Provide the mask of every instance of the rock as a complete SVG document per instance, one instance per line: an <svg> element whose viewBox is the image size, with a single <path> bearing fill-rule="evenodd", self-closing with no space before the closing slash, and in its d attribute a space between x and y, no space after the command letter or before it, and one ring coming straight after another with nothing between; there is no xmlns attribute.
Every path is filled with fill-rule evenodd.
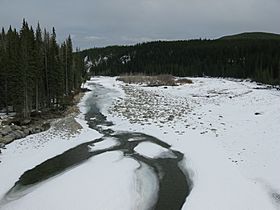
<svg viewBox="0 0 280 210"><path fill-rule="evenodd" d="M41 128L39 127L35 127L34 129L34 133L38 133L41 132Z"/></svg>
<svg viewBox="0 0 280 210"><path fill-rule="evenodd" d="M12 131L9 135L14 137L14 139L18 139L21 138L20 133L19 135L18 131Z"/></svg>
<svg viewBox="0 0 280 210"><path fill-rule="evenodd" d="M33 127L31 127L27 130L29 130L29 134L34 134L35 132L35 128Z"/></svg>
<svg viewBox="0 0 280 210"><path fill-rule="evenodd" d="M12 142L14 139L15 141L15 135L12 133L9 134L4 137L3 138L3 143L8 144Z"/></svg>
<svg viewBox="0 0 280 210"><path fill-rule="evenodd" d="M26 136L24 132L19 130L14 131L12 132L14 135L16 139L18 139L22 138Z"/></svg>
<svg viewBox="0 0 280 210"><path fill-rule="evenodd" d="M26 136L30 134L30 130L26 128L23 130L23 132Z"/></svg>
<svg viewBox="0 0 280 210"><path fill-rule="evenodd" d="M33 134L40 133L42 129L40 126L35 126L37 127L33 127L29 128L30 134Z"/></svg>
<svg viewBox="0 0 280 210"><path fill-rule="evenodd" d="M21 134L22 138L26 137L27 136L23 131L19 130L19 131Z"/></svg>
<svg viewBox="0 0 280 210"><path fill-rule="evenodd" d="M170 121L171 121L176 117L174 115L170 115L167 120Z"/></svg>
<svg viewBox="0 0 280 210"><path fill-rule="evenodd" d="M8 126L3 127L0 131L0 133L4 136L8 135L12 130L10 126L6 125Z"/></svg>
<svg viewBox="0 0 280 210"><path fill-rule="evenodd" d="M4 143L0 143L0 147L1 149L6 149L5 144ZM0 141L1 142L1 140ZM1 138L0 138L1 139Z"/></svg>
<svg viewBox="0 0 280 210"><path fill-rule="evenodd" d="M27 125L32 121L30 119L26 119L22 121L21 124L22 125Z"/></svg>
<svg viewBox="0 0 280 210"><path fill-rule="evenodd" d="M42 125L43 131L44 131L48 130L50 127L50 123L45 123Z"/></svg>
<svg viewBox="0 0 280 210"><path fill-rule="evenodd" d="M12 125L10 126L12 130L21 130L21 127L16 125Z"/></svg>

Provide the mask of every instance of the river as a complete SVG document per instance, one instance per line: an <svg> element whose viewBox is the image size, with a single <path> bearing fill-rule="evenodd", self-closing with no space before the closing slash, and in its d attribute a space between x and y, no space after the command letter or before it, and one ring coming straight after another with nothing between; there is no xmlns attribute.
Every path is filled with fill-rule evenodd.
<svg viewBox="0 0 280 210"><path fill-rule="evenodd" d="M140 170L143 165L148 165L153 174L156 176L158 184L158 190L154 196L156 200L151 204L148 210L177 210L181 209L185 202L187 197L190 193L192 184L190 180L186 169L182 168L181 162L184 161L184 155L179 151L172 149L170 145L154 137L139 132L117 131L111 130L112 122L107 121L107 117L101 113L100 108L102 105L100 98L110 97L110 92L114 90L107 89L101 85L92 83L91 87L93 90L90 97L87 99L86 103L88 110L85 116L89 127L96 130L101 133L104 137L94 140L90 140L86 143L81 144L63 153L45 161L33 168L23 173L14 185L5 195L0 202L3 204L17 200L29 193L32 188L40 186L50 179L85 162L89 159L104 153L115 151L122 152L123 156L134 159L140 166ZM138 145L145 142L148 142L168 150L169 155L166 155L154 158L148 157L136 152L135 149ZM89 149L94 147L97 143L101 143L109 138L114 139L117 143L111 147L94 150ZM149 177L144 178L149 179Z"/></svg>

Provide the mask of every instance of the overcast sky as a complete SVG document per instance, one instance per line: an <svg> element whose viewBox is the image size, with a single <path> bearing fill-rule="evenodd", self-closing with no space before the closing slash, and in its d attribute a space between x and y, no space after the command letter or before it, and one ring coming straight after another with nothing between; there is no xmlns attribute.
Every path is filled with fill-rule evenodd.
<svg viewBox="0 0 280 210"><path fill-rule="evenodd" d="M23 17L32 25L36 25L39 20L41 25L50 30L53 26L56 28L58 39L61 40L69 34L72 36L74 44L82 49L117 44L133 44L145 41L158 40L192 39L195 38L216 38L224 35L238 33L248 31L262 31L280 33L280 0L0 0L0 25L6 28L10 25L17 28L21 26Z"/></svg>

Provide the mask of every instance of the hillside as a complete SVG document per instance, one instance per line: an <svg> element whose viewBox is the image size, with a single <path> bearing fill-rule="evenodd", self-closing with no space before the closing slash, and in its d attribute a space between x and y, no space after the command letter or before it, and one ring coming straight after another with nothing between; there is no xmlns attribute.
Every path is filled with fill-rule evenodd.
<svg viewBox="0 0 280 210"><path fill-rule="evenodd" d="M113 46L102 48L89 49L81 52L81 56L85 57L87 56L93 65L91 70L94 75L117 75L131 73L143 73L148 75L165 74L171 74L175 76L203 76L220 77L249 78L261 82L269 84L280 84L280 35L256 32L258 33L247 33L231 36L226 36L222 38L214 40L200 40L160 41L143 43L132 46Z"/></svg>
<svg viewBox="0 0 280 210"><path fill-rule="evenodd" d="M280 40L280 34L271 33L263 32L244 32L246 33L242 33L233 35L224 36L218 39L223 40L230 40L247 39L261 39L272 40L277 39L275 40Z"/></svg>

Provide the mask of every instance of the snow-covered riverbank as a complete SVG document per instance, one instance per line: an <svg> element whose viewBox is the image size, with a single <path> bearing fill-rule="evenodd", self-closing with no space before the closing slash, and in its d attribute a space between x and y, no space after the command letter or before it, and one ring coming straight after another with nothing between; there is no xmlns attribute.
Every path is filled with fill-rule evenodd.
<svg viewBox="0 0 280 210"><path fill-rule="evenodd" d="M279 127L280 117L280 91L264 89L254 83L232 81L223 79L193 78L193 84L165 88L161 87L142 87L138 85L126 85L114 78L104 77L97 77L88 82L88 88L92 82L113 90L107 94L98 96L98 105L101 111L114 125L110 127L113 131L132 131L144 133L155 137L171 145L173 149L184 153L185 161L181 162L183 171L186 167L193 182L193 188L182 209L195 210L207 209L214 210L248 210L279 209L280 177L279 159L280 141ZM155 193L158 188L157 179L149 166L143 164L140 171L138 162L128 156L125 157L118 151L104 153L51 178L29 189L26 195L3 206L0 205L0 209L27 210L49 209L56 210L88 209L129 210L146 210L156 200ZM87 99L95 92L88 92L79 105L81 113L76 119L82 126L78 133L70 135L68 130L64 128L65 118L60 121L48 131L30 136L21 140L10 143L0 156L0 200L15 183L24 172L80 144L99 138L103 135L88 127L83 115L88 111ZM152 143L142 142L135 148L135 152L148 158L161 157L174 158L170 150ZM88 148L89 152L113 147L119 143L109 138ZM141 138L135 137L127 141L141 141ZM104 129L109 128L103 124Z"/></svg>
<svg viewBox="0 0 280 210"><path fill-rule="evenodd" d="M74 119L70 117L63 118L55 121L50 129L44 132L28 136L25 138L15 141L8 145L6 145L6 149L3 149L0 155L0 200L15 183L24 172L57 155L84 142L101 137L101 135L96 131L88 128L88 126L84 118L84 114L86 111L85 101L90 95L90 93L86 93L86 95L78 105L82 113L75 117L75 119L82 127L82 128L76 131L70 131L68 127L72 125L68 125ZM0 205L0 209L4 208L11 209L37 209L32 207L32 205L23 205L15 203L15 205L4 207ZM49 209L49 206L41 206L40 202L36 202L34 206L38 203L42 209Z"/></svg>
<svg viewBox="0 0 280 210"><path fill-rule="evenodd" d="M126 210L137 209L148 209L155 203L157 194L158 187L157 178L150 167L144 163L140 164L131 157L124 157L122 150L116 151L106 152L107 149L117 145L114 139L108 137L99 139L104 135L89 127L84 115L89 112L92 102L104 108L109 106L114 98L120 95L112 90L106 94L95 95L95 92L88 92L79 105L81 113L75 120L83 127L74 134L69 133L67 118L61 119L54 123L51 129L45 132L27 137L9 144L0 157L1 161L0 166L0 209L3 210L50 210L72 210L81 209L85 210L114 209ZM88 153L94 153L96 151L96 157L91 157ZM87 85L90 89L91 85L89 81ZM94 139L98 143L91 144ZM98 152L104 150L104 152Z"/></svg>
<svg viewBox="0 0 280 210"><path fill-rule="evenodd" d="M184 153L186 160L186 167L191 171L194 184L193 189L185 204L183 209L249 209L260 210L276 209L280 208L279 204L280 182L279 154L280 146L280 91L267 89L254 83L243 81L233 81L224 79L206 78L192 78L194 84L164 88L165 87L143 87L136 85L125 85L114 78L95 78L93 81L112 89L119 91L121 97L117 99L112 107L103 110L109 117L108 119L114 122L113 130L122 130L127 129L145 133L156 137L170 144L176 149Z"/></svg>

